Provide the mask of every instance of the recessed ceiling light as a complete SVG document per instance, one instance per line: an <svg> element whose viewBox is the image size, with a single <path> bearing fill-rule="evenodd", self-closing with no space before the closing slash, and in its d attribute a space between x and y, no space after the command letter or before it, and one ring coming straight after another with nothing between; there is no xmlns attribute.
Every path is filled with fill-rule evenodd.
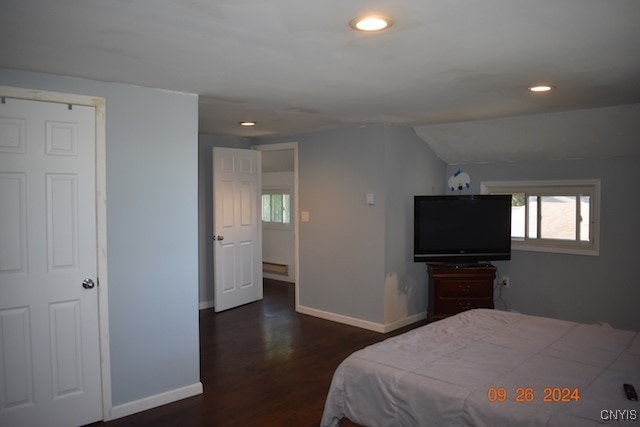
<svg viewBox="0 0 640 427"><path fill-rule="evenodd" d="M258 123L254 121L242 121L238 123L242 126L254 126Z"/></svg>
<svg viewBox="0 0 640 427"><path fill-rule="evenodd" d="M358 17L351 20L349 24L351 28L359 31L372 32L383 30L388 28L393 25L393 21L389 18L384 16L378 15L367 15L369 16Z"/></svg>
<svg viewBox="0 0 640 427"><path fill-rule="evenodd" d="M541 92L548 92L554 89L555 87L551 85L535 85L537 86L532 86L528 88L529 91L538 93Z"/></svg>

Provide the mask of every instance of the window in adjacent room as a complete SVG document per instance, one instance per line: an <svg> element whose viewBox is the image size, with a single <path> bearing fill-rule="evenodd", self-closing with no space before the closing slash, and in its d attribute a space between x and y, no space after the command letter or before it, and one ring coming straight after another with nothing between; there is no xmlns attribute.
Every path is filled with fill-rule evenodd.
<svg viewBox="0 0 640 427"><path fill-rule="evenodd" d="M291 198L289 190L263 190L262 195L262 220L264 225L289 226L291 221Z"/></svg>
<svg viewBox="0 0 640 427"><path fill-rule="evenodd" d="M599 180L583 180L579 181L495 182L482 182L482 194L512 194L512 248L516 250L524 250L592 255L599 255L599 214L600 184Z"/></svg>

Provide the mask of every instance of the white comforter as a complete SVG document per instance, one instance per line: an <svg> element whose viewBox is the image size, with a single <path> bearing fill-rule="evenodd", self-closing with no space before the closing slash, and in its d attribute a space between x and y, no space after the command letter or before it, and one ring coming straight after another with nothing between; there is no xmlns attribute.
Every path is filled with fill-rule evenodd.
<svg viewBox="0 0 640 427"><path fill-rule="evenodd" d="M600 325L591 325L492 310L479 309L470 311L424 326L356 352L343 361L335 372L326 402L321 426L335 426L344 415L356 423L368 426L587 426L610 422L616 426L628 424L640 426L640 403L627 400L622 387L622 383L632 383L640 393L640 334ZM575 392L568 402L557 402L563 387ZM551 402L544 402L545 392Z"/></svg>

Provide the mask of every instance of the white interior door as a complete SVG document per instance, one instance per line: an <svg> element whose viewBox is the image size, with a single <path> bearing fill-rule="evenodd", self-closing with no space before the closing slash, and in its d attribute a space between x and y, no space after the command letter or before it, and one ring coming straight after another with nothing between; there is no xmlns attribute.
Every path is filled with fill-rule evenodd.
<svg viewBox="0 0 640 427"><path fill-rule="evenodd" d="M213 148L214 254L214 307L217 312L262 299L263 295L262 274L262 256L260 203L261 175L261 155L260 151L226 148Z"/></svg>
<svg viewBox="0 0 640 427"><path fill-rule="evenodd" d="M102 407L98 315L96 234L95 171L95 112L93 107L13 99L6 99L0 106L0 426L71 426L87 424L102 419Z"/></svg>

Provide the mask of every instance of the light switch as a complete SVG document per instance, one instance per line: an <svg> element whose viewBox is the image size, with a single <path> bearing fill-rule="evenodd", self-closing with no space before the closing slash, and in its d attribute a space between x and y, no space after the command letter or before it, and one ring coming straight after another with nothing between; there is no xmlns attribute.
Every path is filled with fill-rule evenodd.
<svg viewBox="0 0 640 427"><path fill-rule="evenodd" d="M369 205L374 205L374 193L369 192L367 193L366 194L366 204Z"/></svg>
<svg viewBox="0 0 640 427"><path fill-rule="evenodd" d="M308 211L302 211L301 214L301 222L309 222L310 220L310 215Z"/></svg>

